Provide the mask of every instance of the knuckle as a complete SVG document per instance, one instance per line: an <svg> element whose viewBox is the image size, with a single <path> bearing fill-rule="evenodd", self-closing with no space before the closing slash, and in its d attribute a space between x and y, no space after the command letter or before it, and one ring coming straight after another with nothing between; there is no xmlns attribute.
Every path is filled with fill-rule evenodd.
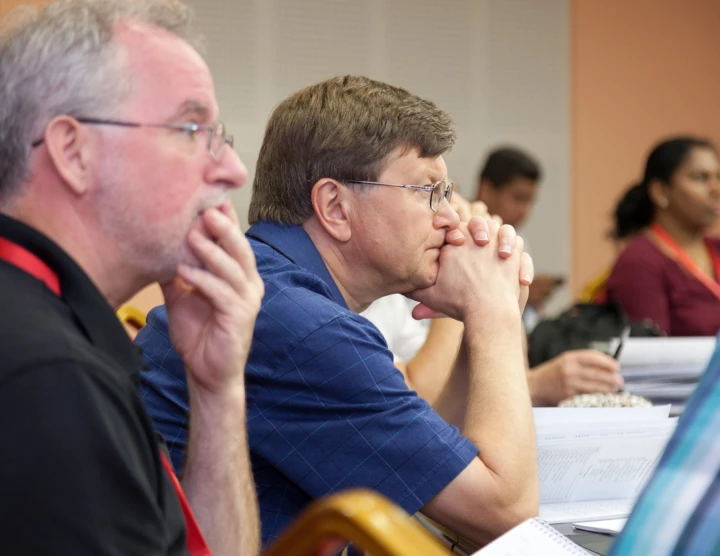
<svg viewBox="0 0 720 556"><path fill-rule="evenodd" d="M573 366L564 361L560 366L559 371L560 375L563 380L568 380L572 377L573 373Z"/></svg>

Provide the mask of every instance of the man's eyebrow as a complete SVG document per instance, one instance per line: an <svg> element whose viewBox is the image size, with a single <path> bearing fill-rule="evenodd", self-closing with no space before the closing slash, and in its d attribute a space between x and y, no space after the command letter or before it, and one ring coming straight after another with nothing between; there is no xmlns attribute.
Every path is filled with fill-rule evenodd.
<svg viewBox="0 0 720 556"><path fill-rule="evenodd" d="M210 115L210 110L208 106L197 100L190 99L185 101L171 117L170 120L177 120L185 118L189 116L194 116L200 119L207 120Z"/></svg>
<svg viewBox="0 0 720 556"><path fill-rule="evenodd" d="M423 178L422 183L418 182L418 184L425 185L431 185L439 181L449 181L448 178L439 177L440 174L433 172L423 173Z"/></svg>

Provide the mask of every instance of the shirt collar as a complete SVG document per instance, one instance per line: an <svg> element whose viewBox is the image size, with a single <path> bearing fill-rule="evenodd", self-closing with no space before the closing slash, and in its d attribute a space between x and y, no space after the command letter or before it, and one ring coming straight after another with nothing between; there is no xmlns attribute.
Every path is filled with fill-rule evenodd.
<svg viewBox="0 0 720 556"><path fill-rule="evenodd" d="M266 244L282 254L296 264L306 269L320 278L328 287L335 302L347 309L348 307L346 302L330 273L325 263L310 237L302 227L294 224L288 225L279 224L271 221L261 221L252 225L246 233L246 235Z"/></svg>
<svg viewBox="0 0 720 556"><path fill-rule="evenodd" d="M138 351L133 345L111 306L92 281L71 257L49 238L32 228L7 216L0 214L0 236L12 241L28 250L38 257L56 273L59 279L63 302L69 307L75 318L71 325L78 328L91 343L128 371L134 373L142 369L142 360ZM55 295L48 290L49 295Z"/></svg>

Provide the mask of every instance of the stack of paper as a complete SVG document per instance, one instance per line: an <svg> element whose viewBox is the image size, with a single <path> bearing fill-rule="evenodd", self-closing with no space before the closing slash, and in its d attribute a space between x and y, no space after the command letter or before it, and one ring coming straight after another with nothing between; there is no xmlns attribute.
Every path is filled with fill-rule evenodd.
<svg viewBox="0 0 720 556"><path fill-rule="evenodd" d="M586 520L620 518L628 515L636 498L651 475L676 424L676 418L669 418L670 405L644 408L538 408L534 410L540 483L540 517L551 523L562 523Z"/></svg>
<svg viewBox="0 0 720 556"><path fill-rule="evenodd" d="M654 403L671 403L675 414L692 394L713 352L715 345L715 337L695 337L691 338L671 337L661 338L628 338L624 343L620 356L621 372L624 378L626 387L631 393L648 398Z"/></svg>

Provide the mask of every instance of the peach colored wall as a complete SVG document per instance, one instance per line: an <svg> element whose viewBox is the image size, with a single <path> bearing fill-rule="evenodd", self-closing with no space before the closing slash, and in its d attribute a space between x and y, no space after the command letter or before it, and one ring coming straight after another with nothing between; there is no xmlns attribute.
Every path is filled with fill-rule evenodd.
<svg viewBox="0 0 720 556"><path fill-rule="evenodd" d="M48 0L0 0L0 16L4 15L12 9L18 6L23 5L41 5L45 4Z"/></svg>
<svg viewBox="0 0 720 556"><path fill-rule="evenodd" d="M589 279L614 260L613 246L603 237L611 224L611 210L624 189L640 177L646 154L657 140L668 135L685 132L708 136L720 145L720 47L718 43L718 27L720 23L720 0L574 0L571 6L571 73L572 197L571 201L572 257L572 282L575 293Z"/></svg>

